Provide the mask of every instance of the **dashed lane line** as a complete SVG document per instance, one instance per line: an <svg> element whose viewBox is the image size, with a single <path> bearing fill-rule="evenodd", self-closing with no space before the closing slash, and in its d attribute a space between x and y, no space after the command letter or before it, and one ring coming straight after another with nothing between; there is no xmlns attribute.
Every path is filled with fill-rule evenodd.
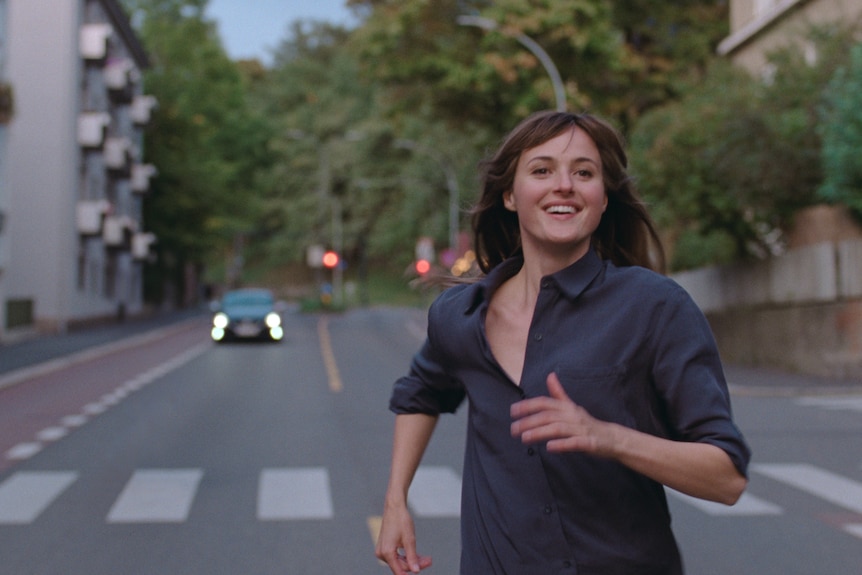
<svg viewBox="0 0 862 575"><path fill-rule="evenodd" d="M98 400L84 405L79 413L63 415L56 425L44 429L36 433L34 440L20 443L8 450L5 455L8 460L14 460L18 461L28 459L40 452L45 445L58 440L69 434L73 429L83 426L91 419L105 412L118 404L132 393L140 389L146 385L189 362L203 353L213 345L209 342L191 348L161 364L121 384L113 391L105 394Z"/></svg>

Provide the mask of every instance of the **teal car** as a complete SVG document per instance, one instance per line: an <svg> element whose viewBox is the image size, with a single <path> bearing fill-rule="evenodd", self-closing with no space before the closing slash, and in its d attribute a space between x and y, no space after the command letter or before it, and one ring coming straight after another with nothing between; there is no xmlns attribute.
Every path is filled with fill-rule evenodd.
<svg viewBox="0 0 862 575"><path fill-rule="evenodd" d="M281 315L277 308L277 303L271 291L263 288L245 288L226 292L217 306L212 323L211 336L214 341L221 342L244 339L248 340L279 341L284 337Z"/></svg>

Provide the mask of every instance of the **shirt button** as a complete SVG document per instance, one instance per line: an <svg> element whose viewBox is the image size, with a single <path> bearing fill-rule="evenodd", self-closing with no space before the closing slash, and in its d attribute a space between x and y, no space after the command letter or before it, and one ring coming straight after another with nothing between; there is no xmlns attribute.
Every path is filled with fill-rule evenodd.
<svg viewBox="0 0 862 575"><path fill-rule="evenodd" d="M536 334L533 336L535 341L542 341L543 337L543 335L541 334Z"/></svg>
<svg viewBox="0 0 862 575"><path fill-rule="evenodd" d="M535 453L535 449L531 447L529 448L528 448L527 452L529 456L533 456Z"/></svg>
<svg viewBox="0 0 862 575"><path fill-rule="evenodd" d="M572 562L568 560L567 560L563 562L564 569L565 568L571 568L572 566Z"/></svg>
<svg viewBox="0 0 862 575"><path fill-rule="evenodd" d="M549 505L548 505L544 507L544 513L547 514L551 514L552 512L552 507Z"/></svg>

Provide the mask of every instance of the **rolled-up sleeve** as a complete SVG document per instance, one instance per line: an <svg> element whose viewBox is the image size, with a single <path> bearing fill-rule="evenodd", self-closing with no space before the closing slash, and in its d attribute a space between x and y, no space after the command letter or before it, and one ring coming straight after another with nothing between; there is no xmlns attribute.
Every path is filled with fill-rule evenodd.
<svg viewBox="0 0 862 575"><path fill-rule="evenodd" d="M663 398L672 427L679 440L710 443L725 451L741 474L746 475L751 452L732 419L730 399L717 348L706 318L684 290L673 289L665 302L660 325L656 326L656 358L653 375L658 392Z"/></svg>
<svg viewBox="0 0 862 575"><path fill-rule="evenodd" d="M412 413L437 414L454 412L465 398L465 391L460 382L448 374L444 363L436 352L430 340L426 340L419 352L413 358L408 374L395 382L390 401L390 410L397 414Z"/></svg>

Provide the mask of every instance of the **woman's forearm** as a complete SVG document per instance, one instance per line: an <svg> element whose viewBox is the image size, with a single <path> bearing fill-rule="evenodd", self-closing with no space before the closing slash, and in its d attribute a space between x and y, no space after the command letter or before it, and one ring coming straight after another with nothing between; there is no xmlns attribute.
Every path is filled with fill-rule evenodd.
<svg viewBox="0 0 862 575"><path fill-rule="evenodd" d="M400 414L396 416L392 453L392 459L389 482L387 493L387 501L394 498L406 500L407 492L437 423L438 417L424 414Z"/></svg>
<svg viewBox="0 0 862 575"><path fill-rule="evenodd" d="M737 501L746 487L747 481L735 467L726 452L713 444L675 441L657 437L620 426L614 426L614 438L611 456L626 466L671 488L692 496L731 505Z"/></svg>

